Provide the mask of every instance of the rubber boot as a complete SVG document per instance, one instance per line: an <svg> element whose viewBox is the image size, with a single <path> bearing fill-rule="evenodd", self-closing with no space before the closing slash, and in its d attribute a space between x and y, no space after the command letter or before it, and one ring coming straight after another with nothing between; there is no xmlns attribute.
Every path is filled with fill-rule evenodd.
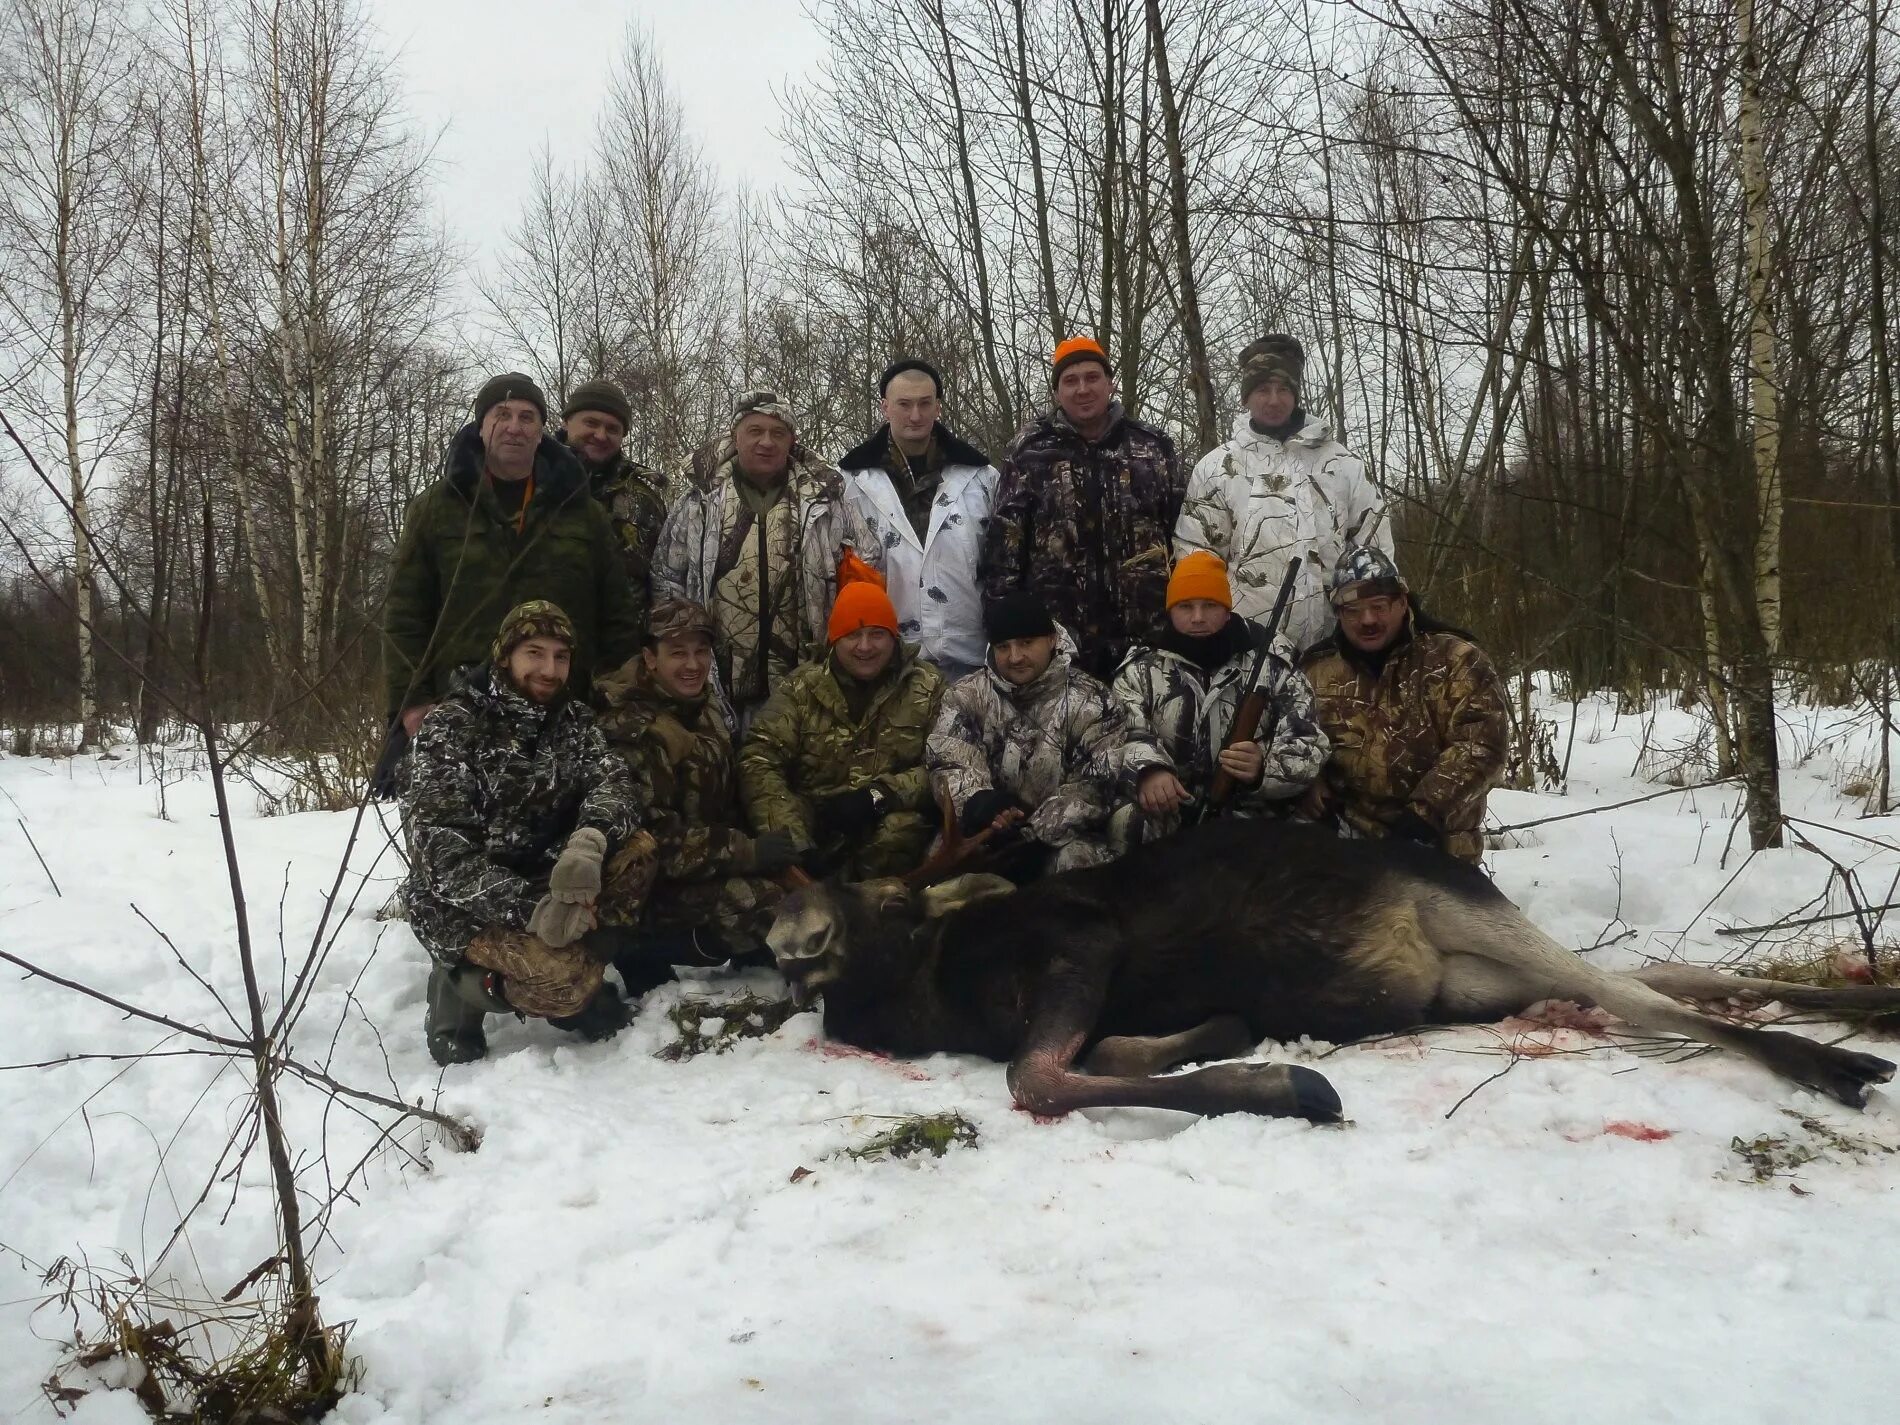
<svg viewBox="0 0 1900 1425"><path fill-rule="evenodd" d="M606 982L578 1013L570 1016L550 1017L548 1023L558 1028L575 1033L588 1042L598 1042L610 1039L631 1022L632 1009L611 982Z"/></svg>
<svg viewBox="0 0 1900 1425"><path fill-rule="evenodd" d="M508 1012L505 1000L487 986L488 972L471 965L445 966L438 962L432 965L426 993L425 1034L431 1058L442 1067L481 1060L487 1051L483 1022L489 1012Z"/></svg>

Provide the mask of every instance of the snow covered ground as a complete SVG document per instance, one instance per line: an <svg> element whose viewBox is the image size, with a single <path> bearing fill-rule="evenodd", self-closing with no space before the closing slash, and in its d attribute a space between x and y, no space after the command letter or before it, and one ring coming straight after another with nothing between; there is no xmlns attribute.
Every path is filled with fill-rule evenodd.
<svg viewBox="0 0 1900 1425"><path fill-rule="evenodd" d="M323 967L297 1050L352 1084L434 1102L483 1126L473 1155L409 1135L355 1178L319 1254L326 1319L351 1321L363 1380L338 1413L343 1422L697 1420L1497 1421L1893 1419L1900 1211L1900 1096L1887 1090L1856 1115L1719 1054L1672 1065L1579 1030L1510 1023L1348 1048L1323 1059L1352 1119L1347 1128L1120 1111L1044 1125L1010 1109L1000 1066L952 1057L897 1064L825 1046L814 1014L724 1055L661 1061L677 986L656 992L619 1041L583 1046L542 1025L493 1022L487 1062L439 1073L421 1044L423 957L404 926L372 918L398 868L372 819L343 896L361 891ZM233 917L204 782L171 784L161 820L151 770L131 757L0 760L0 948L189 1023L229 1027L137 911L236 1006ZM53 1419L41 1392L68 1323L38 1302L40 1275L62 1254L148 1263L212 1174L242 1096L238 1070L219 1060L174 1057L0 1073L0 1421ZM1503 889L1566 943L1612 965L1675 954L1712 963L1746 945L1714 930L1847 906L1824 858L1799 848L1748 857L1734 790L1718 787L1537 827L1489 858ZM1900 834L1843 793L1872 742L1841 715L1795 712L1784 730L1788 811L1832 828L1807 833L1886 901L1900 857L1851 836ZM240 791L240 840L253 920L266 944L307 945L351 827L347 814L260 817ZM1686 742L1691 719L1665 705L1653 720L1582 704L1567 795L1497 794L1493 819L1517 823L1656 791L1637 771L1638 751ZM7 967L0 992L0 1061L11 1064L181 1042ZM237 1193L220 1183L160 1272L219 1296L270 1253L271 1223L256 1153ZM371 1126L298 1088L288 1113L314 1201L347 1172L372 1144ZM980 1128L979 1146L901 1163L836 1157L901 1115L955 1108ZM1730 1143L1766 1135L1822 1156L1759 1184ZM95 1424L143 1419L125 1393L94 1393L72 1418ZM1300 1044L1273 1053L1313 1061L1329 1047Z"/></svg>

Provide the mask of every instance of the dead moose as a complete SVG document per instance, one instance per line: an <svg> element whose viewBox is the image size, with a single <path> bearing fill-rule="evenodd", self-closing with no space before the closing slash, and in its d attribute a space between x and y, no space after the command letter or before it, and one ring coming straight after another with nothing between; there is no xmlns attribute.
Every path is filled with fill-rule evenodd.
<svg viewBox="0 0 1900 1425"><path fill-rule="evenodd" d="M1856 1108L1896 1067L1886 1060L1784 1032L1740 1026L1684 1006L1680 999L1777 1001L1801 1009L1872 1012L1900 1008L1900 988L1805 988L1672 963L1623 974L1597 969L1544 934L1475 868L1411 842L1341 840L1319 827L1224 819L1142 848L1106 866L1055 875L1019 891L996 875L970 874L919 889L915 878L806 885L781 902L767 941L801 1001L822 992L826 1033L845 1042L894 1054L971 1053L1006 1062L1015 1102L1039 1114L1112 1104L1337 1120L1341 1101L1323 1075L1299 1065L1220 1062L1180 1075L1168 1069L1249 1055L1262 1040L1346 1040L1428 1024L1491 1021L1550 998L1597 1005L1643 1031L1684 1037L1746 1055L1786 1078Z"/></svg>

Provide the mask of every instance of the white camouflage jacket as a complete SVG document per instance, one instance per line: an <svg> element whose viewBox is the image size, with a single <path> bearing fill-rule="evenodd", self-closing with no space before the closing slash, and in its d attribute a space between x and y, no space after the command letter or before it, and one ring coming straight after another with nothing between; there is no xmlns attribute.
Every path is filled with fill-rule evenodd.
<svg viewBox="0 0 1900 1425"><path fill-rule="evenodd" d="M1031 809L1026 828L1043 845L1062 847L1074 841L1100 839L1111 812L1124 793L1127 719L1120 703L1105 684L1071 665L1072 638L1062 629L1055 657L1040 678L1021 688L1012 685L988 666L955 682L945 694L938 720L927 743L926 760L938 797L948 794L959 817L971 796L991 788L1010 793Z"/></svg>
<svg viewBox="0 0 1900 1425"><path fill-rule="evenodd" d="M1235 620L1237 652L1208 675L1181 654L1147 644L1133 649L1117 671L1112 687L1128 714L1129 739L1124 761L1132 780L1156 765L1173 771L1196 797L1204 795L1214 773L1216 753L1225 742L1253 663L1253 629ZM1237 789L1229 806L1237 815L1265 815L1275 802L1299 795L1320 774L1330 752L1330 742L1318 721L1315 693L1295 664L1292 646L1277 637L1262 676L1274 723L1260 784ZM1155 830L1165 835L1176 822Z"/></svg>
<svg viewBox="0 0 1900 1425"><path fill-rule="evenodd" d="M1391 519L1381 517L1382 499L1360 460L1334 439L1326 424L1313 419L1285 442L1256 432L1244 411L1235 420L1233 438L1204 455L1192 472L1173 539L1176 560L1197 549L1209 550L1228 563L1237 615L1264 623L1290 560L1303 561L1281 631L1297 650L1306 650L1331 634L1335 619L1325 590L1331 572L1347 543L1373 543L1392 553Z"/></svg>

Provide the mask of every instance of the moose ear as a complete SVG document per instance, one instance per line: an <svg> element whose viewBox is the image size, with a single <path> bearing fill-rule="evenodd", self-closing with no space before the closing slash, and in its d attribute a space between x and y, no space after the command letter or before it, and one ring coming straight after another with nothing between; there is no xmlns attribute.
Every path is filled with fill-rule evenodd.
<svg viewBox="0 0 1900 1425"><path fill-rule="evenodd" d="M922 891L920 897L926 918L936 918L977 902L1013 893L1016 887L1006 878L991 873L972 873L956 877Z"/></svg>
<svg viewBox="0 0 1900 1425"><path fill-rule="evenodd" d="M874 896L876 911L881 916L893 915L910 909L912 902L912 893L908 885L900 879L893 878L878 884Z"/></svg>

